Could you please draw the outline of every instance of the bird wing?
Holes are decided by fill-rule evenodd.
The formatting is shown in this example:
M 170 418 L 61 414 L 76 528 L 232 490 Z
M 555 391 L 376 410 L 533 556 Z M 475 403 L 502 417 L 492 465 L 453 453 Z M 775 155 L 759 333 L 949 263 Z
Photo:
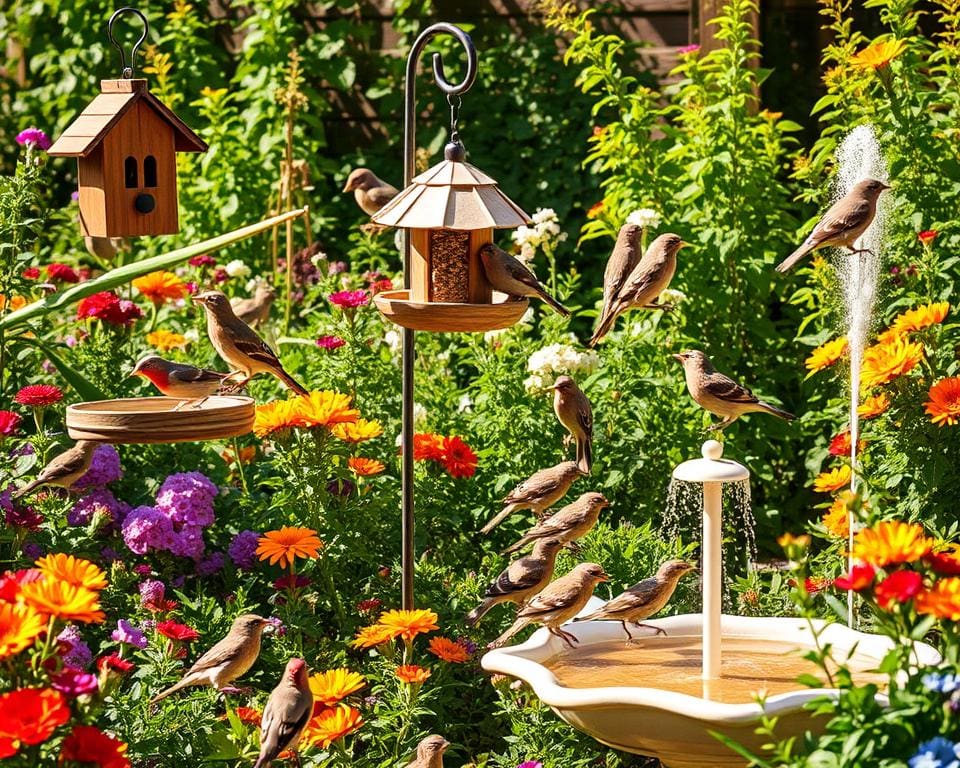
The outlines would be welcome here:
M 85 452 L 78 446 L 74 446 L 58 456 L 47 465 L 38 475 L 37 480 L 40 484 L 49 480 L 67 476 L 82 471 L 88 458 Z
M 235 643 L 229 634 L 219 641 L 198 658 L 187 673 L 189 674 L 204 671 L 224 665 L 236 656 L 238 650 Z
M 524 558 L 503 571 L 498 577 L 488 588 L 485 597 L 495 597 L 508 595 L 531 588 L 537 584 L 543 574 L 538 562 L 530 562 L 528 558 Z
M 503 265 L 509 276 L 522 284 L 539 291 L 545 290 L 543 286 L 533 273 L 523 263 L 506 253 L 507 258 L 503 259 Z
M 257 334 L 244 324 L 245 332 L 236 334 L 233 340 L 234 345 L 238 352 L 246 355 L 252 359 L 274 366 L 280 364 L 276 354 Z
M 533 498 L 548 496 L 562 486 L 564 478 L 555 475 L 540 477 L 537 474 L 518 484 L 503 501 L 504 504 L 509 504 L 527 501 Z
M 817 244 L 832 240 L 851 230 L 861 226 L 870 215 L 872 205 L 866 200 L 851 200 L 845 197 L 835 203 L 826 213 L 810 235 L 810 240 Z
M 617 296 L 631 274 L 641 259 L 641 255 L 638 239 L 629 237 L 629 230 L 623 230 L 618 237 L 613 250 L 607 262 L 604 273 L 604 314 L 615 296 Z
M 548 615 L 556 611 L 570 607 L 570 598 L 567 590 L 552 590 L 539 593 L 523 608 L 517 614 L 518 618 L 534 619 Z
M 593 419 L 592 408 L 585 395 L 581 394 L 577 402 L 577 422 L 587 437 L 591 439 L 593 430 Z
M 174 367 L 171 373 L 171 377 L 183 383 L 218 382 L 223 380 L 228 374 L 217 371 L 199 368 L 192 366 L 183 365 Z
M 373 203 L 381 207 L 385 205 L 393 199 L 398 194 L 398 190 L 394 186 L 387 184 L 366 190 L 367 198 Z
M 739 384 L 724 374 L 717 372 L 713 372 L 703 378 L 703 387 L 706 393 L 722 401 L 731 403 L 754 404 L 758 402 L 758 398 L 747 388 Z

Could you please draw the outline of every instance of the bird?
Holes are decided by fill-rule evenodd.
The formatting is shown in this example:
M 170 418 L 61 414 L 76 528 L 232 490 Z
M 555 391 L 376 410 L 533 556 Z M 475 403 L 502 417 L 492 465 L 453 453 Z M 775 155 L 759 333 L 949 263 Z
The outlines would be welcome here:
M 441 736 L 434 734 L 426 737 L 418 743 L 416 757 L 407 764 L 406 768 L 443 768 L 443 755 L 450 743 Z
M 260 736 L 260 752 L 253 768 L 266 768 L 286 749 L 294 751 L 296 765 L 301 765 L 295 751 L 301 736 L 311 718 L 313 710 L 313 695 L 309 685 L 306 662 L 299 658 L 292 658 L 287 663 L 280 681 L 270 694 L 262 714 Z
M 395 197 L 399 193 L 397 188 L 381 179 L 368 168 L 356 168 L 350 174 L 343 190 L 344 194 L 353 191 L 356 202 L 365 213 L 372 216 Z
M 691 350 L 672 355 L 683 364 L 687 388 L 692 398 L 703 408 L 713 414 L 722 417 L 722 421 L 712 424 L 706 431 L 722 430 L 747 413 L 756 412 L 764 412 L 789 421 L 794 420 L 796 416 L 784 410 L 758 399 L 751 391 L 715 369 L 712 363 L 702 351 Z
M 222 292 L 211 290 L 194 296 L 193 301 L 201 304 L 207 312 L 207 331 L 212 344 L 220 356 L 235 370 L 230 375 L 231 379 L 239 374 L 246 377 L 232 387 L 238 391 L 255 375 L 262 372 L 270 373 L 299 395 L 309 394 L 307 390 L 295 380 L 284 370 L 277 356 L 258 334 L 235 315 L 226 296 Z
M 104 261 L 109 261 L 113 259 L 126 242 L 123 238 L 113 238 L 94 236 L 84 236 L 84 244 L 88 252 L 92 255 Z
M 581 538 L 594 527 L 597 521 L 601 510 L 609 506 L 610 502 L 599 492 L 588 492 L 550 516 L 540 521 L 515 543 L 502 552 L 508 554 L 519 550 L 528 543 L 539 539 L 556 538 L 564 544 L 569 544 Z
M 231 692 L 235 690 L 229 687 L 232 682 L 247 672 L 257 660 L 261 646 L 262 633 L 270 624 L 268 620 L 256 614 L 243 614 L 234 619 L 228 634 L 215 644 L 197 659 L 180 681 L 159 693 L 150 700 L 151 707 L 176 692 L 187 687 L 204 685 L 213 687 L 222 692 Z
M 571 377 L 564 375 L 559 377 L 551 388 L 554 392 L 554 411 L 561 425 L 567 429 L 576 444 L 576 463 L 582 473 L 589 474 L 592 466 L 592 450 L 593 416 L 590 402 Z
M 668 603 L 674 592 L 680 579 L 689 572 L 696 570 L 695 566 L 683 560 L 673 559 L 662 563 L 656 574 L 635 584 L 597 610 L 585 616 L 575 618 L 574 622 L 587 621 L 620 621 L 629 640 L 634 640 L 627 626 L 628 621 L 638 627 L 654 628 L 657 633 L 667 634 L 662 628 L 640 623 L 657 613 Z
M 515 297 L 537 297 L 541 299 L 561 315 L 567 318 L 571 312 L 551 296 L 529 268 L 513 256 L 490 242 L 483 246 L 479 253 L 487 279 L 494 289 Z
M 572 461 L 564 461 L 552 467 L 538 471 L 517 485 L 503 501 L 504 508 L 481 528 L 481 533 L 486 534 L 514 512 L 531 508 L 538 517 L 567 493 L 574 481 L 583 474 L 577 464 Z
M 650 245 L 643 256 L 635 265 L 625 279 L 619 278 L 629 256 L 617 253 L 621 243 L 619 238 L 607 266 L 604 281 L 604 305 L 595 331 L 589 342 L 590 347 L 595 346 L 609 331 L 620 314 L 632 308 L 669 309 L 669 305 L 657 304 L 657 297 L 667 289 L 675 273 L 677 265 L 677 252 L 687 244 L 676 234 L 666 233 L 657 237 Z M 611 289 L 619 283 L 616 291 Z
M 879 195 L 891 187 L 884 182 L 871 178 L 866 178 L 856 183 L 852 189 L 829 208 L 803 243 L 775 269 L 781 273 L 786 272 L 808 253 L 824 247 L 845 247 L 853 254 L 864 252 L 868 249 L 856 249 L 853 245 L 871 224 L 875 216 Z
M 251 327 L 262 325 L 269 319 L 270 311 L 276 295 L 274 287 L 270 284 L 262 280 L 257 280 L 254 296 L 244 299 L 235 299 L 231 302 L 234 313 L 238 318 Z
M 192 401 L 198 401 L 197 406 L 209 397 L 217 393 L 230 375 L 221 372 L 169 361 L 155 355 L 148 355 L 137 362 L 130 376 L 138 375 L 151 382 L 158 391 L 165 396 L 183 400 L 175 410 Z
M 515 622 L 502 634 L 488 645 L 488 648 L 499 648 L 530 623 L 537 623 L 546 627 L 550 633 L 560 638 L 571 648 L 579 641 L 575 636 L 563 630 L 561 625 L 573 618 L 583 609 L 592 596 L 596 584 L 609 580 L 603 569 L 598 563 L 587 562 L 577 565 L 572 571 L 551 583 L 519 610 Z
M 12 494 L 12 499 L 17 499 L 30 493 L 39 487 L 45 485 L 57 486 L 69 491 L 75 482 L 81 478 L 90 468 L 95 450 L 101 443 L 88 440 L 79 440 L 70 448 L 53 458 L 40 472 L 34 480 Z
M 601 313 L 601 322 L 612 307 L 614 298 L 618 295 L 625 282 L 642 257 L 641 242 L 643 227 L 627 222 L 620 229 L 614 247 L 607 261 L 605 268 L 603 282 L 603 307 Z
M 563 545 L 563 541 L 556 538 L 538 539 L 531 554 L 512 562 L 488 587 L 480 605 L 470 612 L 466 618 L 466 624 L 472 627 L 494 606 L 507 601 L 522 605 L 531 597 L 540 592 L 551 581 L 557 555 Z

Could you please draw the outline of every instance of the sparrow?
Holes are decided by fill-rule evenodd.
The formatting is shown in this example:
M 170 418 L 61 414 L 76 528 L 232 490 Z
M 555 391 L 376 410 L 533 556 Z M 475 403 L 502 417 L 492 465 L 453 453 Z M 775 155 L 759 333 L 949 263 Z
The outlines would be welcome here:
M 69 490 L 90 468 L 94 452 L 100 443 L 95 441 L 85 440 L 79 440 L 70 448 L 53 458 L 40 472 L 34 480 L 12 494 L 11 498 L 17 499 L 30 493 L 39 487 L 45 485 L 57 486 Z
M 234 692 L 228 685 L 247 672 L 257 660 L 260 650 L 262 633 L 269 624 L 268 620 L 256 614 L 242 614 L 234 620 L 228 634 L 198 658 L 180 681 L 153 697 L 150 702 L 152 706 L 181 689 L 192 686 L 211 686 L 222 692 Z
M 559 539 L 548 538 L 537 541 L 531 554 L 513 562 L 488 586 L 482 603 L 469 613 L 466 619 L 467 626 L 473 626 L 495 605 L 506 602 L 512 602 L 522 606 L 528 599 L 542 590 L 551 581 L 557 555 L 564 543 Z
M 300 738 L 311 718 L 313 710 L 313 695 L 310 689 L 305 660 L 298 658 L 291 658 L 287 663 L 281 680 L 271 693 L 265 706 L 261 720 L 260 741 L 260 752 L 253 768 L 266 768 L 286 749 L 294 750 L 294 754 Z M 295 762 L 300 765 L 298 755 Z
M 242 299 L 234 299 L 231 303 L 235 315 L 246 324 L 252 327 L 264 324 L 269 319 L 270 311 L 276 295 L 273 285 L 258 279 L 253 297 Z
M 450 743 L 441 736 L 433 734 L 426 737 L 420 741 L 417 747 L 417 754 L 415 758 L 407 764 L 406 768 L 443 768 L 443 755 Z
M 371 216 L 378 211 L 398 194 L 397 188 L 379 178 L 370 170 L 366 168 L 358 168 L 351 171 L 343 191 L 345 193 L 353 191 L 357 203 L 364 212 Z
M 577 565 L 574 569 L 564 576 L 551 583 L 519 610 L 515 623 L 495 640 L 489 644 L 487 648 L 496 648 L 501 646 L 530 623 L 537 623 L 546 627 L 550 633 L 560 638 L 571 648 L 579 641 L 575 636 L 561 629 L 561 625 L 573 618 L 583 609 L 592 596 L 596 584 L 609 580 L 603 569 L 599 564 L 587 562 Z
M 603 305 L 599 322 L 602 323 L 612 308 L 615 298 L 625 284 L 627 279 L 639 262 L 642 255 L 641 248 L 642 226 L 626 222 L 619 230 L 616 242 L 605 267 L 603 282 Z
M 575 480 L 583 474 L 575 462 L 565 461 L 552 467 L 538 471 L 517 485 L 503 501 L 504 508 L 481 528 L 481 533 L 486 534 L 514 512 L 526 509 L 532 509 L 538 518 L 550 507 L 566 494 Z
M 503 554 L 509 554 L 519 550 L 528 543 L 539 539 L 556 538 L 564 544 L 571 543 L 581 538 L 589 532 L 597 522 L 601 510 L 609 506 L 610 502 L 599 492 L 588 492 L 550 516 L 538 522 L 518 541 L 503 551 Z
M 793 414 L 760 400 L 749 390 L 715 369 L 711 362 L 702 351 L 693 350 L 671 355 L 683 364 L 687 388 L 692 398 L 703 408 L 713 414 L 722 417 L 722 421 L 712 424 L 706 431 L 722 430 L 747 413 L 756 412 L 764 412 L 789 421 L 796 418 Z
M 609 289 L 620 281 L 621 262 L 625 263 L 626 257 L 618 256 L 617 249 L 621 244 L 619 239 L 605 271 L 604 305 L 595 331 L 588 345 L 592 347 L 607 334 L 620 314 L 632 308 L 669 309 L 668 305 L 657 304 L 657 298 L 669 285 L 675 273 L 677 264 L 677 252 L 687 244 L 676 234 L 666 233 L 659 236 L 651 243 L 646 252 L 615 291 Z M 611 270 L 611 263 L 616 259 L 617 262 Z M 608 279 L 607 271 L 611 273 Z
M 485 244 L 479 252 L 487 279 L 495 290 L 517 297 L 538 297 L 563 316 L 568 317 L 571 312 L 551 296 L 530 269 L 512 255 L 492 244 Z
M 207 331 L 212 344 L 218 353 L 235 370 L 228 376 L 232 378 L 240 374 L 246 378 L 232 387 L 236 390 L 241 389 L 255 375 L 262 372 L 270 373 L 299 395 L 305 395 L 309 393 L 285 371 L 273 350 L 247 325 L 235 315 L 226 296 L 222 292 L 211 290 L 193 296 L 193 301 L 202 304 L 207 313 Z
M 112 260 L 123 246 L 125 242 L 123 238 L 111 238 L 95 236 L 84 236 L 84 244 L 88 252 L 92 255 L 104 261 Z
M 138 361 L 130 375 L 140 376 L 151 382 L 158 391 L 165 396 L 184 400 L 176 410 L 186 403 L 195 400 L 202 402 L 219 391 L 225 380 L 229 378 L 229 374 L 168 361 L 156 355 L 149 355 Z
M 574 619 L 575 622 L 586 621 L 620 621 L 629 640 L 633 639 L 627 626 L 628 621 L 639 628 L 644 627 L 655 629 L 657 633 L 667 633 L 661 628 L 640 623 L 657 613 L 668 603 L 674 592 L 680 579 L 689 572 L 696 570 L 695 566 L 682 560 L 669 560 L 662 564 L 655 575 L 635 584 L 594 612 Z
M 801 246 L 776 267 L 777 272 L 784 273 L 808 253 L 824 247 L 845 247 L 852 253 L 862 253 L 868 249 L 855 249 L 854 244 L 870 225 L 874 219 L 879 195 L 891 187 L 881 181 L 869 177 L 858 182 L 851 191 L 834 203 L 825 213 Z
M 563 375 L 559 377 L 550 389 L 554 389 L 554 411 L 561 425 L 566 428 L 576 443 L 576 460 L 579 470 L 584 474 L 589 474 L 592 466 L 592 450 L 593 416 L 590 402 L 570 376 Z

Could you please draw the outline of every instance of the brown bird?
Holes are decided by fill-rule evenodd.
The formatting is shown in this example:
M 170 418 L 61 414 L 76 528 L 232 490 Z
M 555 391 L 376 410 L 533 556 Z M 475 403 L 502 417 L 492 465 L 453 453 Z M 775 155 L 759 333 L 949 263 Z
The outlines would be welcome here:
M 702 351 L 693 350 L 671 355 L 683 364 L 688 392 L 698 405 L 713 414 L 722 417 L 722 421 L 711 425 L 706 431 L 722 430 L 747 413 L 756 412 L 764 412 L 789 421 L 796 418 L 793 414 L 760 400 L 749 390 L 715 369 L 712 363 Z
M 104 261 L 108 261 L 112 260 L 123 246 L 125 242 L 123 238 L 112 238 L 93 236 L 84 236 L 84 243 L 87 250 L 90 254 Z
M 535 596 L 523 607 L 519 610 L 515 623 L 495 640 L 489 644 L 488 648 L 500 647 L 530 623 L 537 623 L 546 627 L 550 633 L 560 638 L 571 648 L 579 641 L 575 636 L 561 629 L 561 625 L 573 618 L 583 609 L 592 596 L 596 584 L 609 580 L 600 564 L 587 562 L 577 565 L 572 571 L 548 585 L 543 591 Z
M 530 269 L 512 255 L 492 244 L 486 244 L 479 251 L 487 279 L 495 290 L 517 297 L 538 297 L 563 316 L 569 316 L 571 312 L 551 296 Z
M 609 332 L 618 316 L 631 308 L 670 309 L 668 305 L 657 304 L 657 298 L 669 285 L 675 273 L 677 264 L 677 252 L 687 244 L 676 234 L 666 233 L 657 237 L 617 290 L 608 297 L 607 275 L 605 271 L 604 305 L 595 331 L 588 345 L 592 347 Z M 621 242 L 619 238 L 607 267 L 611 273 L 610 280 L 611 285 L 618 283 L 620 272 L 619 263 L 611 270 L 611 262 L 616 258 L 620 263 L 625 257 L 618 257 L 617 248 Z
M 225 294 L 219 291 L 207 291 L 193 297 L 193 301 L 203 305 L 207 313 L 207 329 L 211 342 L 218 353 L 234 371 L 230 374 L 231 378 L 240 375 L 246 377 L 231 388 L 239 390 L 255 375 L 263 372 L 270 373 L 299 395 L 305 395 L 309 392 L 288 374 L 271 348 L 247 325 L 235 315 Z
M 267 323 L 276 294 L 273 286 L 262 280 L 258 280 L 252 297 L 244 299 L 236 299 L 231 302 L 234 313 L 238 318 L 251 327 L 255 327 Z
M 592 449 L 593 419 L 592 408 L 589 400 L 569 376 L 564 375 L 559 377 L 551 388 L 554 392 L 554 411 L 559 421 L 568 431 L 576 443 L 576 463 L 582 473 L 589 474 L 592 466 Z
M 689 572 L 696 570 L 695 566 L 682 560 L 669 560 L 662 564 L 655 575 L 639 582 L 608 602 L 602 607 L 586 616 L 575 618 L 574 622 L 587 621 L 620 621 L 629 640 L 634 639 L 627 626 L 628 621 L 638 628 L 643 627 L 655 629 L 657 633 L 667 633 L 661 628 L 640 623 L 658 612 L 668 603 L 674 592 L 680 579 Z
M 511 602 L 522 605 L 531 597 L 541 591 L 551 580 L 557 555 L 564 543 L 559 539 L 549 538 L 537 541 L 531 554 L 513 562 L 488 586 L 482 603 L 467 615 L 466 620 L 467 626 L 473 626 L 491 609 L 500 603 Z
M 305 660 L 298 658 L 292 658 L 287 663 L 281 680 L 271 693 L 265 706 L 261 720 L 260 741 L 260 752 L 253 768 L 266 768 L 286 749 L 294 750 L 296 765 L 300 765 L 299 757 L 295 751 L 303 732 L 311 718 L 313 710 L 313 696 L 310 689 Z
M 190 365 L 172 362 L 155 355 L 150 355 L 139 360 L 129 376 L 139 375 L 151 382 L 158 391 L 165 396 L 184 400 L 175 410 L 192 401 L 199 401 L 197 405 L 220 390 L 229 374 L 207 369 L 198 368 Z
M 161 692 L 151 699 L 150 706 L 155 704 L 181 689 L 192 686 L 211 686 L 224 693 L 236 691 L 229 684 L 249 670 L 257 660 L 261 646 L 262 633 L 269 624 L 268 620 L 255 614 L 242 614 L 234 620 L 228 634 L 197 659 L 179 682 Z
M 407 764 L 406 768 L 443 768 L 443 755 L 450 743 L 441 736 L 433 734 L 426 737 L 420 741 L 417 747 L 417 754 L 415 758 Z
M 583 474 L 575 462 L 566 461 L 549 468 L 538 471 L 517 485 L 503 501 L 504 508 L 481 529 L 481 533 L 486 534 L 514 512 L 526 509 L 532 509 L 538 518 L 550 507 L 566 494 L 575 480 Z
M 601 510 L 609 506 L 610 502 L 599 492 L 588 492 L 550 516 L 538 522 L 518 541 L 503 551 L 503 555 L 517 551 L 529 542 L 549 538 L 555 538 L 566 544 L 571 543 L 581 538 L 589 532 L 597 522 Z
M 90 468 L 94 452 L 100 443 L 88 440 L 79 440 L 70 448 L 56 456 L 43 468 L 35 479 L 22 488 L 12 494 L 11 498 L 16 499 L 26 495 L 43 485 L 55 486 L 70 490 L 74 483 L 82 477 Z
M 603 282 L 603 305 L 599 321 L 602 325 L 613 307 L 615 297 L 619 294 L 627 279 L 640 261 L 642 255 L 641 248 L 642 227 L 636 224 L 626 223 L 620 228 L 616 242 L 605 267 Z
M 357 203 L 364 212 L 371 216 L 378 211 L 398 194 L 397 188 L 379 178 L 370 170 L 366 168 L 358 168 L 351 171 L 343 191 L 345 193 L 353 191 Z
M 891 187 L 878 179 L 867 178 L 858 182 L 851 191 L 841 198 L 829 208 L 800 247 L 775 268 L 782 273 L 787 271 L 808 253 L 824 247 L 845 247 L 853 254 L 864 252 L 866 249 L 855 249 L 854 243 L 869 227 L 875 216 L 879 195 Z

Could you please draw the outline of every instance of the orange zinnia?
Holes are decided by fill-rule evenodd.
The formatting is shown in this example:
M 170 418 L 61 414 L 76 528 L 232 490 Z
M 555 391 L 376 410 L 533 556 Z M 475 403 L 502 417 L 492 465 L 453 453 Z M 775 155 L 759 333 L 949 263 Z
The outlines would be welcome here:
M 432 675 L 429 669 L 421 667 L 417 665 L 403 665 L 396 668 L 395 673 L 398 679 L 402 682 L 408 684 L 422 684 Z
M 10 603 L 0 602 L 0 659 L 15 655 L 31 645 L 44 629 L 46 624 L 43 616 L 29 606 Z
M 898 315 L 890 325 L 889 331 L 897 335 L 901 335 L 922 330 L 933 325 L 943 322 L 949 312 L 950 304 L 944 301 L 920 306 L 906 311 Z
M 370 648 L 378 646 L 391 641 L 399 636 L 399 632 L 393 627 L 387 627 L 380 624 L 376 624 L 359 629 L 354 639 L 350 643 L 353 648 Z
M 842 497 L 834 500 L 830 507 L 823 516 L 821 521 L 829 534 L 840 539 L 846 539 L 849 535 L 849 511 Z
M 890 342 L 875 344 L 865 350 L 861 370 L 861 388 L 866 389 L 886 383 L 908 372 L 923 359 L 923 345 L 901 337 Z
M 357 475 L 361 477 L 373 476 L 382 472 L 385 470 L 385 465 L 381 462 L 374 459 L 359 457 L 351 457 L 348 461 L 348 467 Z
M 242 724 L 254 726 L 260 726 L 262 719 L 262 712 L 254 708 L 242 706 L 238 706 L 235 710 L 236 717 Z
M 261 561 L 269 559 L 269 564 L 273 565 L 279 562 L 282 568 L 288 564 L 292 566 L 297 557 L 310 558 L 317 558 L 319 549 L 324 545 L 316 535 L 316 531 L 306 528 L 285 526 L 281 529 L 267 532 L 260 538 L 256 552 Z
M 59 579 L 69 584 L 91 590 L 103 590 L 108 584 L 105 573 L 97 566 L 90 561 L 78 558 L 70 554 L 60 553 L 53 553 L 36 560 L 35 566 L 46 576 L 53 579 Z
M 929 400 L 924 404 L 926 412 L 931 418 L 931 422 L 940 426 L 948 425 L 952 426 L 960 422 L 960 377 L 953 377 L 938 381 L 931 386 L 928 393 Z
M 145 338 L 146 342 L 160 351 L 168 351 L 186 347 L 188 343 L 187 338 L 181 334 L 168 331 L 164 329 L 159 329 L 147 334 Z
M 413 610 L 393 610 L 382 613 L 379 619 L 379 624 L 392 629 L 396 632 L 396 636 L 407 642 L 412 641 L 418 634 L 430 632 L 439 629 L 437 623 L 438 617 L 436 613 L 428 609 L 415 609 Z
M 359 416 L 359 410 L 350 407 L 351 399 L 350 395 L 328 390 L 315 390 L 294 400 L 296 411 L 306 427 L 331 427 L 336 424 L 350 423 L 355 422 Z
M 875 396 L 870 396 L 864 399 L 857 409 L 858 416 L 863 419 L 870 419 L 882 414 L 889 409 L 891 404 L 889 398 L 885 392 Z
M 184 283 L 175 274 L 165 271 L 155 271 L 132 281 L 132 285 L 144 296 L 157 306 L 161 305 L 167 300 L 175 300 L 187 296 L 187 289 Z
M 432 433 L 415 433 L 413 440 L 414 447 L 413 450 L 415 460 L 426 460 L 443 461 L 443 454 L 444 436 Z
M 343 441 L 350 443 L 357 443 L 378 437 L 383 434 L 383 428 L 379 421 L 359 418 L 354 422 L 336 424 L 331 427 L 331 433 L 335 437 Z
M 847 465 L 843 465 L 832 470 L 820 473 L 815 479 L 813 485 L 813 490 L 817 492 L 822 492 L 831 493 L 849 485 L 851 477 L 851 468 Z
M 355 708 L 345 705 L 340 705 L 336 707 L 326 708 L 312 717 L 305 729 L 302 740 L 305 744 L 318 746 L 322 749 L 326 749 L 333 742 L 355 731 L 363 725 L 362 714 Z
M 935 541 L 926 537 L 922 525 L 897 521 L 884 521 L 871 528 L 863 529 L 857 533 L 854 540 L 853 557 L 865 563 L 879 567 L 895 564 L 915 562 L 929 553 Z
M 366 684 L 365 678 L 361 675 L 346 668 L 339 668 L 314 674 L 309 679 L 309 685 L 315 701 L 327 706 L 332 706 L 349 695 L 363 688 Z
M 823 344 L 812 351 L 805 361 L 805 367 L 809 370 L 811 374 L 821 371 L 837 362 L 847 352 L 848 346 L 846 337 L 839 337 Z
M 428 646 L 428 651 L 444 661 L 451 663 L 463 663 L 469 660 L 470 656 L 465 647 L 458 643 L 447 638 L 438 636 L 431 639 Z
M 297 409 L 295 401 L 276 401 L 263 405 L 256 406 L 256 410 L 253 431 L 256 436 L 262 438 L 278 433 L 284 434 L 293 427 L 303 426 L 303 421 Z
M 0 759 L 14 756 L 23 745 L 37 745 L 49 739 L 57 728 L 70 720 L 70 709 L 63 694 L 50 688 L 23 688 L 0 694 Z
M 948 577 L 938 581 L 929 589 L 922 590 L 913 600 L 918 613 L 931 615 L 937 618 L 953 621 L 960 621 L 960 577 Z
M 885 68 L 906 49 L 906 43 L 902 40 L 886 40 L 873 43 L 851 57 L 849 63 L 860 69 L 867 69 L 880 70 Z
M 98 592 L 47 576 L 37 581 L 21 585 L 21 595 L 25 603 L 40 612 L 63 620 L 84 623 L 102 623 L 105 619 L 105 615 L 100 609 Z

